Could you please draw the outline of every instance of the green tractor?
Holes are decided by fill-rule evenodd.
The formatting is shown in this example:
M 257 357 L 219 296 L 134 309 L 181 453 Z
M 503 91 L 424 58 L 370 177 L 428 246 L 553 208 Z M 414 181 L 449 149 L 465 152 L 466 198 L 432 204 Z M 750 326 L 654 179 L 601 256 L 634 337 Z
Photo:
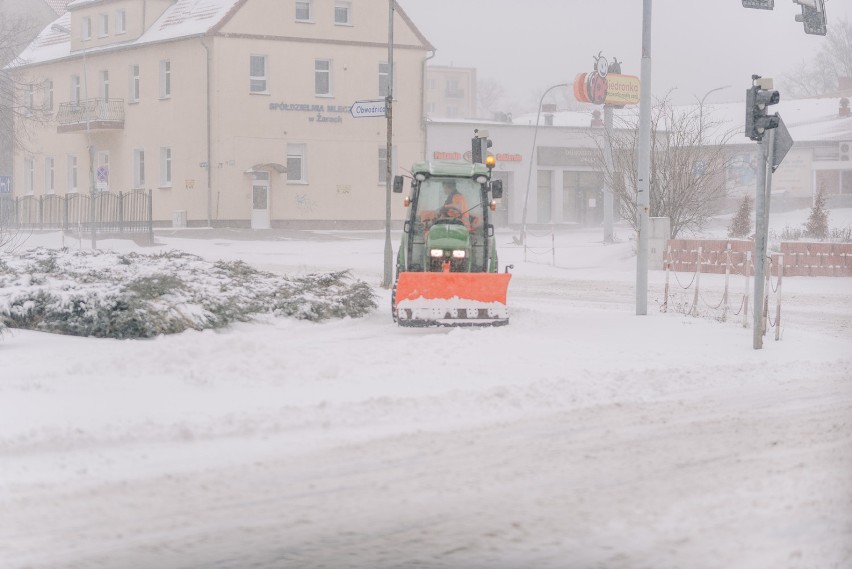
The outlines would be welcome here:
M 481 160 L 490 144 L 484 132 L 473 138 L 473 162 L 455 161 L 418 162 L 412 166 L 411 194 L 403 202 L 409 208 L 397 257 L 396 277 L 392 297 L 392 315 L 400 326 L 478 326 L 507 324 L 509 318 L 506 298 L 510 273 L 498 273 L 498 259 L 493 227 L 488 214 L 496 208 L 495 200 L 502 197 L 502 181 L 490 179 L 495 158 L 488 156 Z M 397 176 L 394 180 L 393 192 L 401 193 L 403 189 L 403 177 Z

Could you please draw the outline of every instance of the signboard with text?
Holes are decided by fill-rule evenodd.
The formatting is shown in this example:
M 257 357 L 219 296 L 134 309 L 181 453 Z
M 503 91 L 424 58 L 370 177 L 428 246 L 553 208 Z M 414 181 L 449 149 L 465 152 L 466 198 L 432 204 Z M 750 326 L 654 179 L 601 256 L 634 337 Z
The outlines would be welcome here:
M 375 117 L 386 117 L 386 99 L 376 99 L 374 100 L 369 100 L 357 101 L 350 107 L 350 113 L 354 118 Z

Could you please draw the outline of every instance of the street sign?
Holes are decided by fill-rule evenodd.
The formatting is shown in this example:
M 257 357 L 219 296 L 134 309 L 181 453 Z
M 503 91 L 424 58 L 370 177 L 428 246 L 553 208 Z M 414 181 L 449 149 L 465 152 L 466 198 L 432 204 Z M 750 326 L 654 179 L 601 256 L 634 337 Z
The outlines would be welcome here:
M 742 0 L 743 7 L 749 8 L 770 10 L 774 9 L 774 0 Z
M 370 100 L 356 101 L 350 108 L 350 113 L 354 118 L 375 117 L 386 117 L 386 99 L 376 99 L 374 100 Z
M 779 117 L 779 125 L 775 130 L 772 171 L 775 172 L 788 152 L 792 147 L 794 142 L 789 133 L 784 122 Z

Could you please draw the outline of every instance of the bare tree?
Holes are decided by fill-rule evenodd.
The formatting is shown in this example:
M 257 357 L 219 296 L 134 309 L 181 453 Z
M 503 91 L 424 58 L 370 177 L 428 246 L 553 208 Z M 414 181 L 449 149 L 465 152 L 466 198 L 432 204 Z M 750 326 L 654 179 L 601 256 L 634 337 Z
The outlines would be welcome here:
M 699 107 L 673 107 L 666 96 L 654 104 L 651 121 L 651 159 L 650 216 L 670 218 L 670 238 L 676 238 L 682 231 L 697 231 L 704 227 L 709 218 L 720 210 L 727 193 L 726 184 L 726 172 L 732 158 L 725 148 L 725 144 L 734 133 L 722 131 L 722 125 Z M 596 150 L 589 159 L 592 166 L 604 174 L 604 181 L 614 192 L 621 216 L 638 229 L 637 203 L 639 134 L 638 129 L 638 113 L 616 116 L 613 130 L 610 134 L 613 151 L 613 168 L 608 168 L 605 156 L 605 131 L 601 129 L 592 135 Z
M 0 14 L 0 171 L 11 171 L 11 153 L 16 149 L 23 149 L 34 124 L 46 121 L 50 118 L 50 112 L 43 107 L 45 84 L 43 78 L 34 77 L 21 72 L 17 67 L 20 52 L 37 32 L 33 20 L 19 17 L 5 17 Z
M 489 117 L 495 113 L 498 109 L 498 105 L 505 96 L 505 89 L 502 84 L 493 79 L 487 78 L 480 78 L 477 82 L 477 101 L 479 112 Z
M 782 75 L 783 89 L 794 98 L 815 97 L 835 92 L 839 86 L 839 77 L 852 77 L 852 23 L 847 20 L 841 20 L 830 26 L 824 42 L 819 52 L 811 60 L 803 60 L 791 71 Z

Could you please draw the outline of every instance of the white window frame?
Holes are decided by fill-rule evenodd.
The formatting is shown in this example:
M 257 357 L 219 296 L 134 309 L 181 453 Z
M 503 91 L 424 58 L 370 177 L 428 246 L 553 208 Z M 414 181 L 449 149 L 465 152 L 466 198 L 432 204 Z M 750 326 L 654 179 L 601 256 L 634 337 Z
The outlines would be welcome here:
M 133 189 L 145 189 L 145 154 L 144 149 L 138 148 L 133 150 Z
M 129 76 L 128 99 L 129 103 L 137 103 L 140 99 L 140 68 L 139 64 L 131 64 L 129 67 Z
M 315 59 L 315 68 L 314 72 L 315 78 L 315 95 L 322 97 L 333 97 L 332 68 L 332 60 L 328 59 Z M 319 86 L 319 82 L 322 75 L 326 75 L 327 85 L 327 92 L 320 92 Z M 321 64 L 327 65 L 327 69 L 321 69 L 319 68 Z
M 307 169 L 307 144 L 302 144 L 291 143 L 287 145 L 287 184 L 308 184 Z M 299 160 L 299 178 L 290 177 L 294 174 L 294 169 L 291 164 L 291 160 Z
M 352 26 L 352 2 L 347 0 L 336 0 L 334 8 L 334 21 L 335 25 Z M 346 19 L 342 21 L 338 19 L 338 15 L 345 12 Z M 344 12 L 338 12 L 340 11 L 346 11 Z
M 386 92 L 388 83 L 388 66 L 387 62 L 379 62 L 379 96 L 385 98 L 389 94 Z M 397 81 L 397 72 L 396 74 L 397 67 L 394 63 L 393 69 L 394 73 L 393 90 L 396 91 Z M 382 88 L 384 83 L 384 89 Z
M 92 36 L 92 24 L 91 17 L 86 16 L 81 19 L 81 40 L 86 41 L 90 40 Z
M 70 95 L 71 103 L 75 104 L 79 104 L 81 100 L 81 83 L 80 76 L 75 74 L 71 76 L 70 81 Z
M 159 187 L 164 188 L 172 188 L 172 171 L 173 159 L 171 147 L 160 147 L 160 172 Z
M 313 4 L 312 0 L 295 0 L 295 20 L 298 22 L 313 22 Z M 300 17 L 300 6 L 303 11 L 306 7 L 307 11 L 307 17 Z
M 105 101 L 109 99 L 109 70 L 101 70 L 99 73 L 99 98 Z
M 56 189 L 55 178 L 55 159 L 49 156 L 45 157 L 44 180 L 44 194 L 54 194 Z
M 45 79 L 43 86 L 43 109 L 46 111 L 52 111 L 54 104 L 54 90 L 53 81 L 50 79 Z
M 109 23 L 110 19 L 108 13 L 99 14 L 99 30 L 98 30 L 100 39 L 109 35 Z
M 250 93 L 255 94 L 268 94 L 268 55 L 252 54 L 250 56 Z M 255 75 L 254 63 L 258 61 L 262 62 L 263 69 L 261 75 Z
M 24 90 L 24 107 L 26 116 L 32 116 L 35 108 L 35 85 L 29 83 Z
M 167 99 L 171 97 L 171 64 L 170 60 L 162 60 L 159 62 L 160 92 L 160 99 Z
M 101 166 L 106 166 L 107 172 L 106 189 L 101 190 L 105 192 L 109 191 L 111 173 L 110 168 L 110 155 L 108 150 L 101 150 L 97 152 L 97 157 L 95 166 L 95 170 L 92 174 L 95 178 L 94 183 L 96 190 L 98 185 L 97 176 L 97 171 Z
M 387 146 L 379 146 L 378 151 L 378 185 L 382 186 L 386 186 L 387 164 L 386 158 L 387 152 Z M 391 176 L 395 175 L 397 162 L 397 151 L 396 146 L 393 146 L 391 154 Z
M 67 193 L 76 193 L 78 190 L 78 168 L 77 157 L 74 155 L 67 155 Z
M 24 163 L 24 187 L 26 195 L 34 195 L 34 158 L 25 158 Z
M 124 9 L 120 9 L 115 12 L 115 34 L 117 35 L 126 33 L 126 12 Z

